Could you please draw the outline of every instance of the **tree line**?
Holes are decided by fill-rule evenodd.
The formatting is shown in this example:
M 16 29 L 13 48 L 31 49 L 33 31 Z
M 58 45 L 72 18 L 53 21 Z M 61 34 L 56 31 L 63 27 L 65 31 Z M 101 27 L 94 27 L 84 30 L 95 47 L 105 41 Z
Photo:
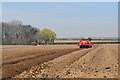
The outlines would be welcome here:
M 32 41 L 39 43 L 47 43 L 45 44 L 50 43 L 54 43 L 54 41 L 56 37 L 56 33 L 49 29 L 46 29 L 40 30 L 37 28 L 30 25 L 23 25 L 21 21 L 12 21 L 8 23 L 4 22 L 2 22 L 2 44 L 8 45 L 9 43 L 9 45 L 12 44 L 20 45 L 23 44 L 31 44 Z

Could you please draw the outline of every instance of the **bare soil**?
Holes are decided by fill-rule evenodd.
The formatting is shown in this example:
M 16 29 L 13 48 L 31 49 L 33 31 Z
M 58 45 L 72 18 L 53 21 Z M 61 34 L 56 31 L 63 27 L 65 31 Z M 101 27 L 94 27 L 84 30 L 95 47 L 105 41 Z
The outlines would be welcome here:
M 33 66 L 40 64 L 44 62 L 46 62 L 53 59 L 66 54 L 70 53 L 74 51 L 81 50 L 75 45 L 64 45 L 64 46 L 62 45 L 58 46 L 60 45 L 53 46 L 55 45 L 49 45 L 39 46 L 41 45 L 36 46 L 18 45 L 5 45 L 1 48 L 3 48 L 2 57 L 3 58 L 2 61 L 3 59 L 2 64 L 2 71 L 3 75 L 2 73 L 3 78 L 10 78 L 21 73 L 22 72 L 29 69 Z
M 98 45 L 94 45 L 93 48 L 78 49 L 80 48 L 79 47 L 75 45 L 59 45 L 35 46 L 31 46 L 12 48 L 5 48 L 4 46 L 3 53 L 3 74 L 4 78 L 46 78 L 118 78 L 118 44 L 106 44 L 100 45 L 100 44 Z

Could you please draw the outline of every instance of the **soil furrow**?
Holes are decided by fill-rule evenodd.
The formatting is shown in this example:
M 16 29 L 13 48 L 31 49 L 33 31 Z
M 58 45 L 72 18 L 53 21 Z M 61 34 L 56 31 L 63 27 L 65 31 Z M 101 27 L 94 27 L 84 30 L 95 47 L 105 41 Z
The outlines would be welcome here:
M 66 48 L 62 49 L 64 48 L 57 50 L 59 49 L 54 49 L 46 51 L 40 51 L 40 53 L 35 53 L 35 56 L 34 53 L 29 55 L 29 56 L 24 55 L 26 56 L 24 57 L 25 56 L 21 57 L 17 57 L 14 59 L 15 58 L 11 59 L 10 57 L 10 60 L 2 61 L 4 62 L 3 65 L 2 69 L 3 71 L 3 78 L 10 78 L 21 73 L 22 72 L 29 69 L 33 66 L 40 64 L 47 61 L 51 60 L 60 56 L 68 54 L 75 51 L 80 50 L 77 46 L 76 48 L 67 48 L 69 49 Z M 24 54 L 26 53 L 21 53 Z
M 58 76 L 59 73 L 66 67 L 73 63 L 77 60 L 85 55 L 91 51 L 95 49 L 96 48 L 89 48 L 91 49 L 86 49 L 73 52 L 66 55 L 64 55 L 54 59 L 54 60 L 49 61 L 43 64 L 36 66 L 38 67 L 34 69 L 34 67 L 30 70 L 23 72 L 23 74 L 20 74 L 20 76 L 15 76 L 18 78 L 22 78 L 20 77 L 25 78 L 31 78 L 35 77 L 38 78 L 42 78 L 46 77 L 50 78 Z M 36 69 L 40 69 L 42 67 L 45 66 L 44 69 L 42 69 L 36 72 Z M 27 73 L 25 76 L 24 77 L 24 73 Z M 44 76 L 44 75 L 48 75 L 49 76 Z M 35 74 L 32 74 L 33 73 Z

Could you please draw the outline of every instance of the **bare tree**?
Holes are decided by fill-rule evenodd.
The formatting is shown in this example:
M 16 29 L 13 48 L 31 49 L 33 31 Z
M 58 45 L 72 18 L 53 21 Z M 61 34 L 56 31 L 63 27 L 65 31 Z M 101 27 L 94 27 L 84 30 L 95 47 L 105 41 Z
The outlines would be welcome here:
M 34 35 L 38 32 L 40 31 L 36 28 L 29 25 L 21 25 L 10 23 L 2 23 L 2 38 L 3 44 L 30 44 L 32 40 L 36 40 L 34 39 Z

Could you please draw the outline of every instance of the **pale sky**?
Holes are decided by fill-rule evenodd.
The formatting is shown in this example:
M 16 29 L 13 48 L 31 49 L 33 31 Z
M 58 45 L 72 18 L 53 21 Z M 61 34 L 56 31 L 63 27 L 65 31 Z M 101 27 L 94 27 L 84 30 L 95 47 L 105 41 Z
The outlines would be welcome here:
M 52 30 L 56 33 L 58 38 L 67 37 L 117 37 L 118 35 L 118 3 L 116 2 L 3 2 L 2 5 L 2 18 L 3 22 L 9 22 L 13 20 L 19 20 L 23 22 L 25 24 L 29 24 L 40 29 L 41 30 L 44 28 L 48 28 Z

